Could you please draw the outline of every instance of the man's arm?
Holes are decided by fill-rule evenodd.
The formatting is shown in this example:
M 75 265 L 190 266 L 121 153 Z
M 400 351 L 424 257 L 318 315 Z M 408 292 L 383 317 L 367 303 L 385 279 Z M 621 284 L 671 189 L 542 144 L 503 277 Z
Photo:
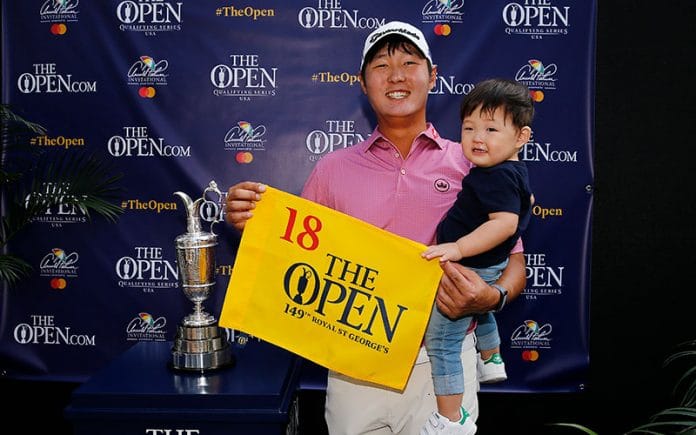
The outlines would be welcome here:
M 501 296 L 498 290 L 488 285 L 473 271 L 457 263 L 445 262 L 440 264 L 444 272 L 436 298 L 439 310 L 448 317 L 454 318 L 491 311 L 497 306 Z M 496 284 L 508 290 L 508 301 L 515 299 L 522 291 L 526 284 L 526 278 L 524 256 L 521 252 L 510 255 L 508 264 Z

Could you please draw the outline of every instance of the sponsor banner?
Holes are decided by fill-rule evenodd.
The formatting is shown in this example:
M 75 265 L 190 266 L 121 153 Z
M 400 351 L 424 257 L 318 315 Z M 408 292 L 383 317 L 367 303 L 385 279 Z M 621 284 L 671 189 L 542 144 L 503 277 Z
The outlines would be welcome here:
M 450 0 L 404 0 L 395 9 L 393 2 L 322 0 L 238 2 L 171 0 L 118 0 L 2 1 L 2 100 L 19 116 L 44 128 L 14 137 L 23 155 L 10 155 L 0 163 L 3 171 L 32 169 L 36 155 L 52 164 L 89 155 L 104 162 L 110 176 L 122 175 L 111 198 L 124 211 L 114 223 L 74 205 L 71 180 L 56 173 L 32 173 L 33 190 L 11 187 L 0 200 L 4 218 L 31 202 L 40 202 L 42 210 L 4 245 L 4 252 L 24 259 L 35 272 L 12 288 L 4 288 L 0 303 L 0 371 L 10 378 L 81 382 L 137 341 L 173 340 L 177 322 L 191 310 L 191 303 L 181 292 L 174 239 L 186 229 L 186 215 L 173 192 L 200 192 L 214 178 L 222 190 L 243 180 L 259 181 L 297 195 L 316 163 L 333 151 L 357 145 L 375 130 L 376 119 L 360 83 L 359 61 L 366 35 L 391 19 L 409 22 L 424 32 L 438 73 L 428 97 L 427 117 L 443 137 L 459 142 L 461 127 L 458 110 L 462 98 L 483 78 L 511 77 L 528 86 L 535 103 L 534 134 L 518 155 L 527 164 L 536 201 L 524 240 L 527 288 L 496 317 L 509 378 L 505 383 L 483 385 L 481 390 L 507 392 L 580 392 L 587 383 L 589 367 L 589 307 L 594 145 L 595 39 L 597 1 L 577 0 L 512 1 Z M 216 289 L 204 303 L 207 311 L 218 314 L 226 297 L 224 290 L 239 264 L 234 263 L 242 235 L 226 223 L 211 224 L 225 215 L 217 201 L 205 200 L 199 210 L 203 227 L 218 234 Z M 376 326 L 394 325 L 395 317 L 385 298 L 386 321 L 377 310 L 371 335 L 341 325 L 343 329 L 394 351 L 394 344 L 376 334 Z M 354 325 L 362 293 L 355 290 L 345 322 Z M 294 304 L 284 293 L 274 299 L 311 314 L 316 306 Z M 320 280 L 326 280 L 327 263 L 310 263 Z M 320 325 L 282 314 L 287 320 L 319 330 Z M 326 329 L 324 334 L 337 340 L 351 341 Z M 291 275 L 298 285 L 302 268 L 298 266 Z M 346 253 L 330 252 L 339 258 L 357 262 Z M 327 305 L 325 314 L 349 300 Z M 374 295 L 362 310 L 374 310 Z M 402 167 L 408 175 L 409 158 L 405 156 Z M 304 224 L 297 216 L 296 230 Z M 382 257 L 392 255 L 380 247 Z M 287 222 L 289 210 L 280 215 Z

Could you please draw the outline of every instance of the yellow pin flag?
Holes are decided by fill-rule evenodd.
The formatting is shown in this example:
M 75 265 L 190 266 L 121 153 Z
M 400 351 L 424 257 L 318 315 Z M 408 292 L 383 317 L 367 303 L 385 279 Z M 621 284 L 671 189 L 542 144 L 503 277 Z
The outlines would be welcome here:
M 225 297 L 219 322 L 221 326 L 246 332 L 328 368 L 354 378 L 400 390 L 404 388 L 421 345 L 442 271 L 437 261 L 428 261 L 420 257 L 426 246 L 386 231 L 347 215 L 291 194 L 268 187 L 244 230 Z

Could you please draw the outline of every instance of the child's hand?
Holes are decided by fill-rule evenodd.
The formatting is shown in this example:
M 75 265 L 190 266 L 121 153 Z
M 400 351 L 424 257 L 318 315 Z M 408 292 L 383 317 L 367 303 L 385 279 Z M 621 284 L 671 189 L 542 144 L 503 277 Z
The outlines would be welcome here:
M 440 262 L 451 261 L 459 261 L 462 257 L 456 243 L 446 243 L 442 244 L 429 246 L 421 255 L 425 258 L 429 260 L 436 257 L 440 257 Z

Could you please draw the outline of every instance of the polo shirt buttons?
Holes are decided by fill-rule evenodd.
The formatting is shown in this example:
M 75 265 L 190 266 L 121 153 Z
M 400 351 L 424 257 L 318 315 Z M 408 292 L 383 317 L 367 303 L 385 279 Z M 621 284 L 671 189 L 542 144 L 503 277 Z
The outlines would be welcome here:
M 403 175 L 407 174 L 406 173 L 405 169 L 401 168 L 400 171 L 401 174 Z

